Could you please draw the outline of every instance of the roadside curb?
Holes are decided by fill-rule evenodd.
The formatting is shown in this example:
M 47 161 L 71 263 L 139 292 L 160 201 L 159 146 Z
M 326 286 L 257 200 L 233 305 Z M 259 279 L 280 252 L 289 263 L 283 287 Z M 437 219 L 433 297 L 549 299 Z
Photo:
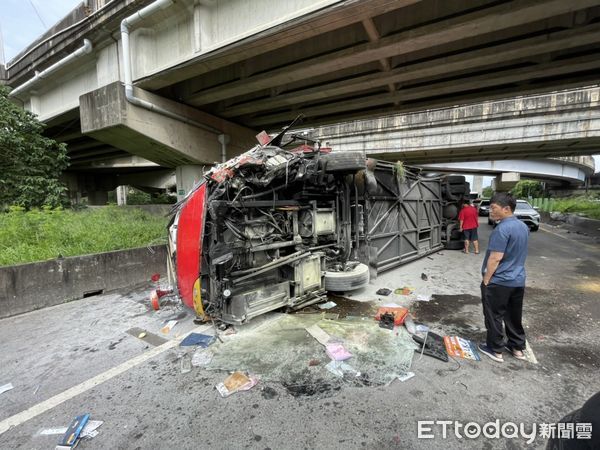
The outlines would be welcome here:
M 552 218 L 550 212 L 540 211 L 542 223 L 552 226 L 559 225 L 566 225 L 566 228 L 572 231 L 585 234 L 592 236 L 600 237 L 600 220 L 592 219 L 571 214 L 561 214 L 559 218 Z

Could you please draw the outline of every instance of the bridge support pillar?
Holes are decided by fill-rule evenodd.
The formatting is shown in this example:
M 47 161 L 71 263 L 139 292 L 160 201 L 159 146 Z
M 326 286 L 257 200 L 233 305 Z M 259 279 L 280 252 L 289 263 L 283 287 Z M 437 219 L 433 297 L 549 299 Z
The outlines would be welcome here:
M 127 205 L 128 186 L 124 185 L 121 185 L 117 187 L 116 192 L 117 204 L 118 206 Z
M 67 188 L 67 193 L 71 205 L 77 205 L 81 204 L 82 196 L 82 190 L 83 192 L 82 184 L 79 178 L 76 174 L 72 173 L 64 173 L 61 175 L 61 179 Z
M 514 172 L 508 172 L 498 175 L 493 181 L 493 185 L 494 191 L 499 192 L 506 192 L 511 190 L 520 180 L 520 173 Z
M 473 192 L 477 192 L 480 196 L 482 194 L 483 186 L 483 176 L 481 175 L 475 175 L 473 178 L 473 185 L 471 189 Z
M 177 196 L 178 200 L 183 199 L 191 190 L 196 183 L 202 179 L 203 173 L 203 166 L 197 165 L 183 165 L 176 167 L 176 180 Z

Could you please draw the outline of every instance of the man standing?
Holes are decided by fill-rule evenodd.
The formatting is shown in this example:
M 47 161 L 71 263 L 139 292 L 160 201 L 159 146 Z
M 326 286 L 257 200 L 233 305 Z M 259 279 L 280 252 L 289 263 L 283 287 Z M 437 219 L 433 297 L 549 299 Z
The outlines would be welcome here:
M 527 226 L 513 215 L 517 201 L 508 193 L 496 193 L 490 201 L 490 218 L 499 222 L 491 235 L 482 268 L 483 279 L 481 289 L 484 316 L 487 333 L 486 343 L 479 346 L 480 351 L 498 363 L 503 361 L 503 349 L 507 349 L 515 358 L 525 359 L 523 352 L 525 348 L 525 334 L 522 324 L 522 310 L 526 275 L 525 264 L 529 232 Z M 506 347 L 504 342 L 503 321 L 505 326 L 507 340 Z
M 471 204 L 470 200 L 466 200 L 464 205 L 461 210 L 458 217 L 460 225 L 460 231 L 462 231 L 464 235 L 464 248 L 463 253 L 469 254 L 470 241 L 473 242 L 475 254 L 479 254 L 478 233 L 478 213 L 476 208 Z

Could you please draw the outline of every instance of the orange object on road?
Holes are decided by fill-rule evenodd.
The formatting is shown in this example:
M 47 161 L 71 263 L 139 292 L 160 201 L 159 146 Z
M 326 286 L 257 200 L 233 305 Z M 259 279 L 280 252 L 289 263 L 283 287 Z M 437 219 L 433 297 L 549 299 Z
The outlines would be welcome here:
M 156 290 L 153 290 L 151 293 L 151 302 L 152 308 L 156 311 L 160 309 L 159 298 L 158 294 Z
M 401 307 L 380 307 L 376 313 L 375 320 L 379 321 L 384 314 L 392 314 L 394 317 L 394 325 L 398 326 L 403 324 L 405 319 L 409 312 L 407 308 Z

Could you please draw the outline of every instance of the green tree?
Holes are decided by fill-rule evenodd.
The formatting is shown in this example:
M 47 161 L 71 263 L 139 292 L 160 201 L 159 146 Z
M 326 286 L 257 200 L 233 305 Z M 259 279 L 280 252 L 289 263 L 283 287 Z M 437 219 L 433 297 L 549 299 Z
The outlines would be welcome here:
M 38 121 L 33 114 L 24 110 L 11 102 L 8 97 L 8 91 L 4 86 L 0 86 L 0 206 L 17 205 L 27 208 L 46 206 L 57 207 L 64 201 L 66 188 L 59 180 L 61 173 L 68 165 L 68 158 L 65 144 L 61 144 L 42 135 L 44 125 Z
M 482 197 L 486 198 L 490 198 L 492 197 L 494 192 L 492 187 L 490 186 L 486 186 L 488 187 L 483 188 L 482 193 Z
M 524 199 L 530 197 L 537 198 L 543 196 L 543 187 L 541 182 L 532 180 L 520 180 L 511 191 L 511 194 L 515 197 Z

